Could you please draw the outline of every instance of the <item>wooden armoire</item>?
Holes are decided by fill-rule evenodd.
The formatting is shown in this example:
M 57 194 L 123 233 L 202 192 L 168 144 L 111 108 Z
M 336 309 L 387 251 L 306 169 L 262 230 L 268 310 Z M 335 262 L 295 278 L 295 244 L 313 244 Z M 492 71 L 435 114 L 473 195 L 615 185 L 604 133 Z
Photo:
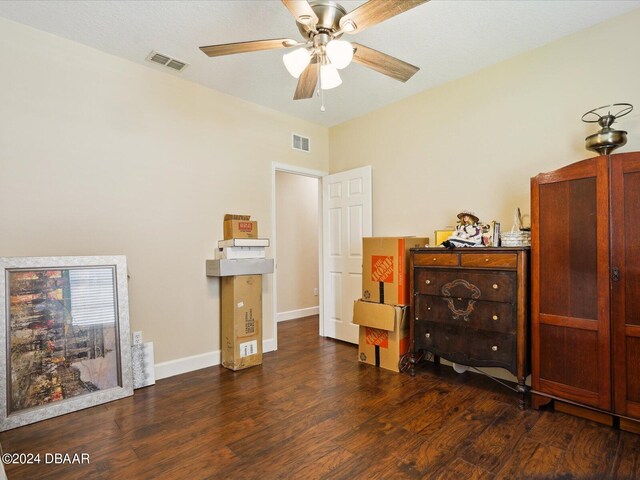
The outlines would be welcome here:
M 531 269 L 532 377 L 533 405 L 538 406 L 550 399 L 558 399 L 605 412 L 624 419 L 640 419 L 640 151 L 595 157 L 534 177 L 531 181 L 532 258 Z

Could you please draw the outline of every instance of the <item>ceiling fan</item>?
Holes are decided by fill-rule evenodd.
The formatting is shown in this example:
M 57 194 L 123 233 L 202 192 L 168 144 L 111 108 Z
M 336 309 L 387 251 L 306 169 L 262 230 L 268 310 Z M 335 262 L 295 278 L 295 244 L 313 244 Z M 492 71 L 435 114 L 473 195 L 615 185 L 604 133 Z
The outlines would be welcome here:
M 281 0 L 295 18 L 298 28 L 304 39 L 302 42 L 287 38 L 242 42 L 199 47 L 209 57 L 283 48 L 302 47 L 282 56 L 285 66 L 291 75 L 299 79 L 294 96 L 295 100 L 312 98 L 319 80 L 321 90 L 334 88 L 342 83 L 337 69 L 345 68 L 352 60 L 358 63 L 404 83 L 413 76 L 420 68 L 391 56 L 357 43 L 351 43 L 340 39 L 344 33 L 354 34 L 424 3 L 429 0 L 370 0 L 348 13 L 342 6 L 332 1 L 322 0 Z

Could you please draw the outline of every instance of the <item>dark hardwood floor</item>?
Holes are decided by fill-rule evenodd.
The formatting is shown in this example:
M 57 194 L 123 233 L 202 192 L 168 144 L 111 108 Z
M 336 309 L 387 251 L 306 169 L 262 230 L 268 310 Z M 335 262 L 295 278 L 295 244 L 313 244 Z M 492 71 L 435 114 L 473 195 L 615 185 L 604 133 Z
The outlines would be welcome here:
M 158 381 L 155 386 L 137 390 L 132 397 L 2 433 L 0 439 L 4 452 L 90 454 L 89 465 L 6 465 L 9 480 L 30 479 L 263 479 L 286 478 L 297 479 L 422 478 L 437 479 L 572 478 L 640 478 L 640 436 L 560 413 L 517 409 L 517 395 L 476 373 L 455 374 L 449 367 L 420 366 L 415 378 L 357 363 L 357 347 L 317 336 L 317 316 L 279 324 L 279 350 L 265 355 L 263 365 L 236 373 L 217 366 Z

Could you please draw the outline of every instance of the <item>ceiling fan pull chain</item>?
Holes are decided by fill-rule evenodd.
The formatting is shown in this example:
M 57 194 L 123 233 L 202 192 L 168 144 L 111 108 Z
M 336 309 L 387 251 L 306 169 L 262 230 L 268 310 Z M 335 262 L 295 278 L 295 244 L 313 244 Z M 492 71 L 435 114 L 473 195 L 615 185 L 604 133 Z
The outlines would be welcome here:
M 320 110 L 321 112 L 325 112 L 324 99 L 324 91 L 321 87 L 322 83 L 321 84 L 322 80 L 321 75 L 322 75 L 322 71 L 320 67 L 320 62 L 318 62 L 318 76 L 319 80 L 318 85 L 318 95 L 320 96 L 321 100 L 321 106 Z

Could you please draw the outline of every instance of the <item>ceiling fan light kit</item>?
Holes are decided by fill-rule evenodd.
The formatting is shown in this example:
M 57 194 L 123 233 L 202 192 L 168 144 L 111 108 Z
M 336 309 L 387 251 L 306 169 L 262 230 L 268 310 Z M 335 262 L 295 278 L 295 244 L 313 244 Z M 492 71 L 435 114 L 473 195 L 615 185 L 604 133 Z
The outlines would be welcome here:
M 283 56 L 283 61 L 288 72 L 295 78 L 299 78 L 302 73 L 309 64 L 311 59 L 311 54 L 307 48 L 301 48 L 293 51 L 284 55 Z
M 335 66 L 330 63 L 328 63 L 320 66 L 320 88 L 323 90 L 328 90 L 336 87 L 343 83 L 342 82 L 341 78 Z
M 338 69 L 344 69 L 350 64 L 353 58 L 353 47 L 351 43 L 343 40 L 331 40 L 325 47 L 327 56 L 331 63 Z
M 319 81 L 321 90 L 334 88 L 340 85 L 342 81 L 337 69 L 344 69 L 353 61 L 402 82 L 406 82 L 417 72 L 419 68 L 376 50 L 339 39 L 345 33 L 352 35 L 424 3 L 429 0 L 370 0 L 348 13 L 342 6 L 332 1 L 324 0 L 281 0 L 285 6 L 295 18 L 304 43 L 285 38 L 234 43 L 199 47 L 209 57 L 281 48 L 290 48 L 301 45 L 305 46 L 284 55 L 283 61 L 287 70 L 298 82 L 294 95 L 294 100 L 312 98 Z

